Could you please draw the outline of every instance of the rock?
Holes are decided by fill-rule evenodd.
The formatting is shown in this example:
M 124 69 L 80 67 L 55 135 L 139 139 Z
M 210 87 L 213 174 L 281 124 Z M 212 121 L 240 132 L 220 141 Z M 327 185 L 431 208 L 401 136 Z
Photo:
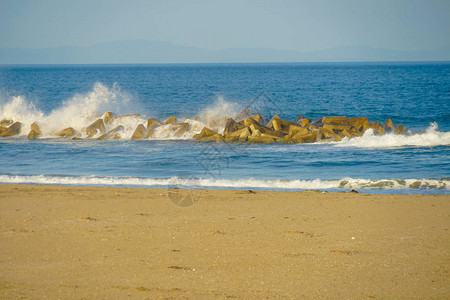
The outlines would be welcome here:
M 369 122 L 367 117 L 360 117 L 358 118 L 350 118 L 347 120 L 350 125 L 357 131 L 363 131 L 367 130 L 370 126 L 370 122 Z
M 346 129 L 349 130 L 351 129 L 351 125 L 347 124 L 343 124 L 327 123 L 323 125 L 323 128 L 327 129 L 334 130 L 338 131 Z
M 289 130 L 288 136 L 293 136 L 298 133 L 303 134 L 307 134 L 309 131 L 309 129 L 304 127 L 294 126 L 296 125 L 290 125 Z
M 0 126 L 0 137 L 8 137 L 17 135 L 21 133 L 21 129 L 22 125 L 20 122 L 14 122 L 13 124 L 8 127 L 6 127 Z
M 0 121 L 0 127 L 8 127 L 14 123 L 14 121 L 9 119 L 4 119 Z
M 385 123 L 384 122 L 383 127 L 387 133 L 388 132 L 395 131 L 395 129 L 396 129 L 392 120 L 391 119 L 387 119 Z
M 379 129 L 374 130 L 377 135 L 381 135 L 380 136 L 385 134 L 385 129 L 382 127 L 377 128 Z
M 378 121 L 374 121 L 371 127 L 375 131 L 379 128 L 381 127 L 381 123 Z
M 147 136 L 147 131 L 143 124 L 139 124 L 136 128 L 134 132 L 131 137 L 131 140 L 138 140 L 145 139 Z
M 94 136 L 98 133 L 100 133 L 104 134 L 106 131 L 103 119 L 98 119 L 86 128 L 86 133 L 88 138 L 92 138 Z
M 394 132 L 395 134 L 402 135 L 406 135 L 406 131 L 404 127 L 402 126 L 404 125 L 398 125 Z
M 254 120 L 259 123 L 261 123 L 262 119 L 262 116 L 259 114 L 255 114 L 257 115 L 254 115 L 250 117 L 249 118 Z
M 252 136 L 251 135 L 249 128 L 245 127 L 242 131 L 240 135 L 239 136 L 239 140 L 242 141 L 246 141 L 248 137 Z
M 204 127 L 200 133 L 193 136 L 193 138 L 197 140 L 198 141 L 217 140 L 218 138 L 220 141 L 220 137 L 217 136 L 220 135 L 216 132 L 206 127 Z
M 265 137 L 259 136 L 260 137 L 251 136 L 249 137 L 248 138 L 248 142 L 251 143 L 271 143 L 275 142 L 275 139 L 269 137 Z
M 341 131 L 340 136 L 343 137 L 351 138 L 353 137 L 351 133 L 346 129 L 345 129 Z
M 163 123 L 166 124 L 175 124 L 176 122 L 176 118 L 173 114 L 172 116 L 166 119 L 166 121 L 165 119 Z
M 347 117 L 343 116 L 334 116 L 332 117 L 323 117 L 322 119 L 322 123 L 327 124 L 325 123 L 334 124 L 348 124 L 348 120 Z
M 260 131 L 257 129 L 252 129 L 251 132 L 252 130 L 252 135 L 250 136 L 255 137 L 260 137 L 261 135 L 261 131 Z
M 69 137 L 73 136 L 77 134 L 76 130 L 75 130 L 71 127 L 67 128 L 66 128 L 59 132 L 58 133 L 57 135 L 61 137 Z
M 111 112 L 105 112 L 103 116 L 104 124 L 109 125 L 113 123 L 115 118 L 114 119 L 114 114 Z
M 35 132 L 40 135 L 42 133 L 40 128 L 38 124 L 35 122 L 30 125 L 30 130 Z
M 121 125 L 120 125 L 116 127 L 108 132 L 109 133 L 104 134 L 98 138 L 97 138 L 98 140 L 115 139 L 121 139 L 121 136 L 119 132 L 124 130 L 124 127 Z
M 248 118 L 244 120 L 241 122 L 245 125 L 244 126 L 249 128 L 252 132 L 256 130 L 258 130 L 262 133 L 264 133 L 271 132 L 272 130 L 262 125 L 256 121 L 250 118 Z
M 232 137 L 239 137 L 243 131 L 248 130 L 250 130 L 246 127 L 244 127 L 238 130 L 228 134 L 227 136 Z
M 147 130 L 152 130 L 156 128 L 157 127 L 162 125 L 159 121 L 153 118 L 149 118 L 147 121 Z
M 32 130 L 31 130 L 28 135 L 27 138 L 30 139 L 37 139 L 40 135 L 40 134 Z
M 303 120 L 304 120 L 304 116 L 302 115 L 298 115 L 296 122 L 297 124 Z
M 21 133 L 22 124 L 19 122 L 14 122 L 13 124 L 9 126 L 9 130 L 10 129 L 13 131 L 14 135 L 17 135 Z
M 342 139 L 342 137 L 337 134 L 332 130 L 328 129 L 321 127 L 323 128 L 319 128 L 319 133 L 321 134 L 321 138 L 333 141 L 341 141 Z
M 228 118 L 225 125 L 224 132 L 224 136 L 227 136 L 233 133 L 234 132 L 238 131 L 240 126 L 231 118 Z
M 13 134 L 12 130 L 11 130 L 7 127 L 0 126 L 0 137 L 5 137 L 12 136 Z
M 306 134 L 300 134 L 298 133 L 292 137 L 292 140 L 295 141 L 299 139 L 299 138 L 303 141 L 309 143 L 313 143 L 317 141 L 318 133 L 318 131 L 313 131 Z
M 181 123 L 179 124 L 173 125 L 174 130 L 175 128 L 174 136 L 176 137 L 180 137 L 189 130 L 190 126 L 190 124 L 188 123 Z
M 303 119 L 299 125 L 302 127 L 307 127 L 310 123 L 311 119 L 310 118 L 307 118 Z
M 276 141 L 280 141 L 280 142 L 284 140 L 284 137 L 280 137 L 276 135 L 272 134 L 265 133 L 261 133 L 261 137 L 270 138 L 274 139 Z
M 154 137 L 155 133 L 155 131 L 151 130 L 150 129 L 147 133 L 146 139 L 147 138 L 148 139 L 149 138 Z
M 41 135 L 41 131 L 39 125 L 35 122 L 30 125 L 30 131 L 27 137 L 29 139 L 36 139 Z

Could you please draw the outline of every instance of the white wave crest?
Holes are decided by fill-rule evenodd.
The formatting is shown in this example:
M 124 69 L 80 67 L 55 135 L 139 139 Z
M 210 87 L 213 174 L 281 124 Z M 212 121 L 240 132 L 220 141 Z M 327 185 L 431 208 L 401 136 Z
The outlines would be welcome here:
M 259 188 L 271 190 L 293 190 L 322 189 L 326 190 L 343 189 L 374 190 L 437 190 L 450 191 L 450 179 L 446 178 L 442 179 L 387 179 L 379 180 L 346 178 L 335 180 L 323 180 L 319 179 L 311 180 L 264 180 L 248 178 L 249 179 L 216 179 L 180 178 L 176 177 L 168 178 L 153 178 L 119 177 L 79 176 L 78 177 L 58 176 L 48 176 L 40 175 L 28 176 L 0 175 L 0 182 L 5 183 L 59 184 L 68 185 L 93 185 L 116 186 L 144 186 L 148 187 L 169 186 L 191 187 L 202 188 Z
M 405 135 L 399 135 L 391 133 L 380 136 L 375 135 L 372 129 L 367 130 L 362 137 L 356 137 L 351 139 L 345 138 L 340 142 L 335 143 L 335 146 L 340 147 L 376 148 L 393 148 L 410 146 L 427 147 L 446 145 L 450 145 L 450 132 L 439 132 L 437 123 L 431 123 L 429 127 L 424 132 Z
M 218 132 L 222 134 L 226 123 L 227 118 L 232 118 L 236 119 L 236 117 L 241 110 L 239 104 L 232 102 L 227 102 L 224 98 L 220 96 L 211 106 L 209 106 L 200 113 L 200 120 L 209 128 Z
M 116 85 L 109 88 L 100 83 L 96 83 L 91 91 L 85 94 L 78 94 L 66 101 L 64 101 L 60 107 L 53 110 L 47 115 L 35 107 L 34 103 L 26 100 L 24 96 L 17 96 L 5 101 L 5 99 L 1 102 L 7 102 L 0 106 L 0 120 L 12 120 L 21 122 L 23 127 L 21 135 L 27 135 L 31 124 L 34 122 L 38 123 L 44 137 L 54 136 L 64 128 L 71 127 L 80 132 L 98 118 L 106 111 L 112 111 L 120 113 L 127 113 L 130 108 L 136 109 L 137 103 L 131 103 L 131 97 Z M 141 119 L 139 120 L 133 120 L 129 126 L 124 126 L 135 128 L 138 124 L 146 122 Z M 131 137 L 131 132 L 126 135 Z

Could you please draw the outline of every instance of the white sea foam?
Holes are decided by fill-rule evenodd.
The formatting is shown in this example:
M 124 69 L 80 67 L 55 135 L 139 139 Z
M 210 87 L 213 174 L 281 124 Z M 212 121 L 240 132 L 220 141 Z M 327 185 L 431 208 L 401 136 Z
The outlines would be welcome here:
M 55 109 L 46 115 L 36 107 L 31 101 L 27 101 L 24 96 L 18 96 L 7 99 L 3 99 L 0 104 L 0 120 L 7 119 L 21 122 L 23 126 L 22 135 L 27 135 L 32 122 L 37 122 L 41 128 L 44 137 L 55 136 L 57 132 L 67 127 L 71 127 L 80 132 L 98 118 L 106 111 L 112 111 L 118 113 L 128 113 L 131 105 L 135 110 L 138 103 L 131 104 L 131 97 L 116 85 L 109 88 L 100 83 L 96 83 L 91 91 L 85 94 L 78 94 L 66 101 L 64 101 L 60 107 Z M 119 124 L 125 127 L 125 132 L 124 136 L 129 137 L 133 134 L 129 132 L 135 128 L 139 124 L 143 124 L 145 120 L 138 118 L 131 118 L 127 120 L 124 118 L 124 124 Z M 114 124 L 106 129 L 111 129 L 115 124 Z
M 411 146 L 426 147 L 445 145 L 450 145 L 450 132 L 442 132 L 438 131 L 438 125 L 435 123 L 431 123 L 429 127 L 424 132 L 418 133 L 411 133 L 407 135 L 386 134 L 382 136 L 376 136 L 371 128 L 367 130 L 362 137 L 356 137 L 351 139 L 345 138 L 340 142 L 336 143 L 336 147 L 347 147 L 370 148 L 391 148 Z
M 213 104 L 209 106 L 205 109 L 199 114 L 201 121 L 209 128 L 218 132 L 222 134 L 226 123 L 227 118 L 232 118 L 236 119 L 236 117 L 242 108 L 237 103 L 226 101 L 221 95 Z
M 323 180 L 319 179 L 311 180 L 264 180 L 248 178 L 249 179 L 217 179 L 209 178 L 205 179 L 189 178 L 180 178 L 176 177 L 157 179 L 152 178 L 120 177 L 77 176 L 79 177 L 57 176 L 48 176 L 40 175 L 28 176 L 0 175 L 0 183 L 7 183 L 57 184 L 72 185 L 93 185 L 116 186 L 130 186 L 161 187 L 170 186 L 206 188 L 255 188 L 285 190 L 293 190 L 320 189 L 331 190 L 335 189 L 378 190 L 437 190 L 450 191 L 450 178 L 438 179 L 385 179 L 379 180 L 346 178 L 335 180 Z

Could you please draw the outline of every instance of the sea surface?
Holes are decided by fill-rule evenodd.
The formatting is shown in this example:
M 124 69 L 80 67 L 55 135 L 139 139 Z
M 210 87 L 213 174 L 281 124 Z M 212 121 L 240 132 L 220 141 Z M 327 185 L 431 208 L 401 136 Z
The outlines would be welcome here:
M 239 189 L 349 191 L 353 189 L 365 193 L 395 193 L 450 194 L 450 62 L 438 63 L 303 63 L 281 64 L 178 64 L 154 65 L 0 65 L 0 120 L 9 119 L 23 123 L 21 136 L 0 138 L 0 183 L 13 183 L 156 187 L 228 188 Z M 252 144 L 197 142 L 191 138 L 205 125 L 221 131 L 224 117 L 237 117 L 245 107 L 253 113 L 260 113 L 268 119 L 277 114 L 284 119 L 296 121 L 298 114 L 314 119 L 326 116 L 368 117 L 371 122 L 378 120 L 382 123 L 389 118 L 407 128 L 407 136 L 391 134 L 376 136 L 369 130 L 363 137 L 337 142 L 306 144 Z M 78 140 L 59 138 L 55 133 L 70 126 L 80 132 L 108 110 L 116 115 L 139 114 L 121 119 L 121 139 L 109 140 L 84 139 Z M 163 120 L 173 115 L 181 122 L 186 118 L 192 127 L 181 136 L 176 136 L 171 128 L 162 127 L 150 139 L 133 141 L 129 138 L 138 124 L 144 124 L 149 117 Z M 40 139 L 28 140 L 29 125 L 37 121 L 43 132 Z

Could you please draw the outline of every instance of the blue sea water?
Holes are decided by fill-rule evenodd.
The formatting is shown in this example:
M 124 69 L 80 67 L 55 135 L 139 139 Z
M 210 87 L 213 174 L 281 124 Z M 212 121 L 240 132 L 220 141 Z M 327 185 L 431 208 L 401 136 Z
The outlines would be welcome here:
M 0 66 L 0 118 L 23 122 L 25 128 L 19 137 L 0 138 L 0 182 L 160 187 L 164 186 L 290 190 L 319 189 L 334 191 L 355 189 L 361 192 L 450 194 L 450 63 L 301 63 L 295 64 L 200 64 L 148 65 L 72 65 Z M 368 117 L 370 121 L 384 121 L 388 118 L 408 128 L 408 136 L 393 135 L 377 136 L 367 133 L 362 137 L 335 143 L 293 144 L 263 144 L 199 143 L 190 138 L 195 131 L 181 137 L 175 137 L 169 132 L 160 132 L 149 140 L 131 141 L 129 137 L 137 124 L 151 117 L 162 120 L 174 114 L 178 119 L 200 117 L 204 123 L 220 116 L 234 116 L 245 107 L 269 117 L 277 114 L 282 118 L 295 121 L 300 114 L 313 119 L 326 116 Z M 55 131 L 71 126 L 80 131 L 106 111 L 122 114 L 140 114 L 139 121 L 129 119 L 122 139 L 104 141 L 92 139 L 74 140 L 55 137 Z M 27 140 L 29 126 L 34 120 L 40 124 L 44 132 L 39 140 Z

